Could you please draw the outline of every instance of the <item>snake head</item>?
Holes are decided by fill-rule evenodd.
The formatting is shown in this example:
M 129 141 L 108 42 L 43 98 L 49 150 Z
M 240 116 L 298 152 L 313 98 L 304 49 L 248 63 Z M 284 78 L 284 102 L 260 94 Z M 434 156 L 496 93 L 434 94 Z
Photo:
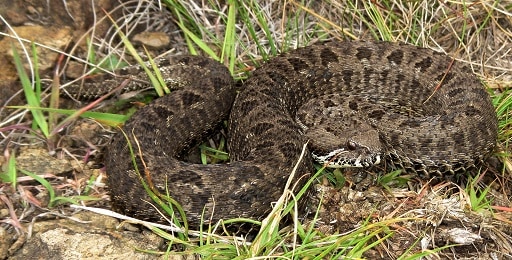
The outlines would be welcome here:
M 357 128 L 348 128 L 338 129 L 317 127 L 309 128 L 306 134 L 309 138 L 310 142 L 309 148 L 311 152 L 313 159 L 319 163 L 331 168 L 366 167 L 370 167 L 378 164 L 383 160 L 382 156 L 384 149 L 377 130 L 364 123 L 360 123 Z

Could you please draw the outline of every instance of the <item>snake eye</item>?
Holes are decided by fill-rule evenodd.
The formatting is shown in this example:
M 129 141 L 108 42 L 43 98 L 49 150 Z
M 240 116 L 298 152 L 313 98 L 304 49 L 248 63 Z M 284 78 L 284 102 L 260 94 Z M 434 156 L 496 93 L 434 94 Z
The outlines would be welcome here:
M 349 150 L 356 150 L 357 146 L 357 144 L 353 141 L 349 141 L 351 140 L 347 141 L 346 145 Z

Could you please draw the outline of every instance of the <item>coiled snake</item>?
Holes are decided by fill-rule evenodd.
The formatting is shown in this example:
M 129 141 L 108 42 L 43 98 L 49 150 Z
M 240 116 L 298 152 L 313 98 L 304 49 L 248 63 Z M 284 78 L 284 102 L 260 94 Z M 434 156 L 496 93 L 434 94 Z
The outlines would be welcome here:
M 488 94 L 467 65 L 434 51 L 409 45 L 384 42 L 328 42 L 297 49 L 272 59 L 254 72 L 237 96 L 232 78 L 224 66 L 208 58 L 181 56 L 163 61 L 160 67 L 169 86 L 179 89 L 138 110 L 122 128 L 135 150 L 135 155 L 141 175 L 148 181 L 147 175 L 161 194 L 168 194 L 183 206 L 191 225 L 198 225 L 202 215 L 208 220 L 213 212 L 213 220 L 241 217 L 261 218 L 278 198 L 289 175 L 298 159 L 304 144 L 310 139 L 309 148 L 316 158 L 325 160 L 339 166 L 367 166 L 379 162 L 384 163 L 389 169 L 398 168 L 424 177 L 453 175 L 475 167 L 493 151 L 497 136 L 497 119 Z M 159 219 L 159 213 L 146 202 L 151 201 L 142 186 L 128 150 L 125 135 L 120 133 L 114 136 L 107 153 L 106 167 L 112 202 L 115 209 L 126 214 L 144 219 Z M 203 139 L 228 116 L 230 164 L 203 165 L 187 163 L 180 159 L 184 151 Z M 303 181 L 313 172 L 310 155 L 300 165 L 295 179 Z M 148 79 L 142 78 L 132 84 L 138 85 Z M 138 153 L 142 152 L 143 164 Z

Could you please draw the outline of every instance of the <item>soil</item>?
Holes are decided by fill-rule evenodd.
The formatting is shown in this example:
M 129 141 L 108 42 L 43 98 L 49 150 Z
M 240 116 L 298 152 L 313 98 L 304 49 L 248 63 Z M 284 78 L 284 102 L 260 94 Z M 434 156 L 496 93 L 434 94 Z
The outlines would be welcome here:
M 436 257 L 450 259 L 469 259 L 512 258 L 512 212 L 498 211 L 492 216 L 486 210 L 479 211 L 463 209 L 469 199 L 456 192 L 460 187 L 452 183 L 442 182 L 437 184 L 418 181 L 408 187 L 396 188 L 391 192 L 382 186 L 375 186 L 376 176 L 366 172 L 361 179 L 356 173 L 341 187 L 333 187 L 326 179 L 316 185 L 319 197 L 311 201 L 311 207 L 316 208 L 316 202 L 322 201 L 318 221 L 310 224 L 325 234 L 343 233 L 355 229 L 363 223 L 386 223 L 395 234 L 381 246 L 368 251 L 365 257 L 371 259 L 386 259 L 399 256 L 411 248 L 415 252 L 457 244 L 458 246 L 445 248 L 436 253 Z M 84 211 L 69 207 L 69 202 L 50 207 L 51 199 L 49 192 L 31 178 L 24 176 L 18 178 L 17 187 L 0 182 L 0 259 L 24 259 L 36 257 L 42 259 L 80 259 L 84 258 L 107 259 L 144 259 L 161 258 L 160 254 L 145 253 L 136 249 L 161 251 L 166 249 L 166 243 L 162 238 L 140 226 L 122 225 L 118 219 Z M 0 158 L 2 172 L 7 169 L 9 155 L 16 156 L 17 167 L 45 177 L 52 185 L 58 196 L 64 197 L 86 195 L 90 199 L 84 200 L 83 205 L 109 209 L 110 205 L 107 190 L 103 183 L 108 174 L 103 171 L 102 152 L 113 132 L 111 128 L 91 120 L 80 119 L 69 124 L 51 140 L 44 142 L 36 137 L 25 134 L 8 136 L 0 146 L 5 155 Z M 87 42 L 83 36 L 88 34 L 93 24 L 104 16 L 103 10 L 113 10 L 119 2 L 114 0 L 80 1 L 13 0 L 0 2 L 0 15 L 6 19 L 12 29 L 3 24 L 0 28 L 3 32 L 15 32 L 21 37 L 62 51 L 73 52 L 78 56 L 86 54 Z M 11 47 L 14 39 L 4 36 L 0 38 L 0 105 L 25 105 L 13 59 Z M 168 29 L 162 31 L 137 33 L 134 41 L 150 45 L 153 52 L 160 53 L 171 47 L 184 49 L 181 38 L 172 37 Z M 53 78 L 52 72 L 60 63 L 59 54 L 46 48 L 37 47 L 40 74 L 46 78 Z M 494 183 L 491 190 L 493 206 L 508 206 L 510 195 L 499 191 L 510 190 L 507 183 Z M 83 67 L 68 61 L 66 69 L 60 76 L 74 78 L 82 72 Z M 493 177 L 500 174 L 500 165 L 492 160 L 484 178 L 492 180 L 483 183 L 492 183 Z M 95 35 L 108 37 L 110 25 L 108 21 L 95 26 Z M 84 105 L 74 101 L 62 100 L 62 107 L 74 107 Z M 31 115 L 26 115 L 18 121 L 17 127 L 25 126 Z M 7 118 L 13 110 L 1 109 L 0 119 Z M 176 256 L 176 259 L 192 259 L 196 256 Z M 120 13 L 111 12 L 113 19 L 119 17 Z M 18 51 L 23 52 L 19 45 L 15 45 Z

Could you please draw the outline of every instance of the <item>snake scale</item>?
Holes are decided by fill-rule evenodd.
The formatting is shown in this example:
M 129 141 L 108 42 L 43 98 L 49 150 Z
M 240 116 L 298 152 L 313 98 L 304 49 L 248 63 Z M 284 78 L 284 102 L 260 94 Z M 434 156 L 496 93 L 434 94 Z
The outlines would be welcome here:
M 283 188 L 307 140 L 315 158 L 331 162 L 333 166 L 369 166 L 380 162 L 390 169 L 401 169 L 424 177 L 441 176 L 448 177 L 474 168 L 493 151 L 497 136 L 497 119 L 488 94 L 467 64 L 460 63 L 445 55 L 432 50 L 400 43 L 355 41 L 333 42 L 318 43 L 277 56 L 253 72 L 237 95 L 231 74 L 224 66 L 210 59 L 191 56 L 180 56 L 166 59 L 159 65 L 168 85 L 176 90 L 138 110 L 122 128 L 126 136 L 120 132 L 114 136 L 106 154 L 106 167 L 113 208 L 120 212 L 143 219 L 162 221 L 157 210 L 148 203 L 150 199 L 143 188 L 128 149 L 126 135 L 133 147 L 138 167 L 145 181 L 151 183 L 162 194 L 168 194 L 181 204 L 191 225 L 197 227 L 203 215 L 206 222 L 239 217 L 261 219 L 283 192 Z M 185 151 L 206 137 L 228 117 L 228 145 L 231 163 L 207 165 L 193 164 L 181 160 Z M 314 170 L 309 154 L 299 165 L 295 180 L 302 184 Z M 143 78 L 133 81 L 136 87 L 148 80 Z M 120 73 L 126 75 L 132 73 L 129 69 Z

